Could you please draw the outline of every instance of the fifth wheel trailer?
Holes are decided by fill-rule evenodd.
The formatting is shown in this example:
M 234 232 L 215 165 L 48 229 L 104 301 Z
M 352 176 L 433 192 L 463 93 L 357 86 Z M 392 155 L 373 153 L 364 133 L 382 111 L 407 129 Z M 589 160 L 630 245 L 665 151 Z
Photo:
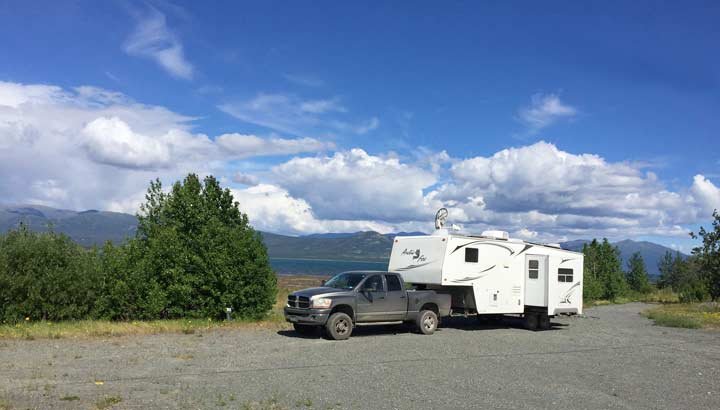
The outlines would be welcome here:
M 393 244 L 388 271 L 402 273 L 405 282 L 441 293 L 450 293 L 452 311 L 456 313 L 486 315 L 515 314 L 523 315 L 529 328 L 546 328 L 550 326 L 549 318 L 561 314 L 581 314 L 583 295 L 583 254 L 562 249 L 558 246 L 533 243 L 509 238 L 506 232 L 489 231 L 477 236 L 452 234 L 441 226 L 432 235 L 396 237 Z

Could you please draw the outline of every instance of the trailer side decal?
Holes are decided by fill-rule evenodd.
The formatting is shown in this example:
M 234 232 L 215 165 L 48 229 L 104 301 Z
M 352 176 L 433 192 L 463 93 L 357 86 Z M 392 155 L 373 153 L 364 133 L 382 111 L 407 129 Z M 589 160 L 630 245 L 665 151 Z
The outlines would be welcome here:
M 509 251 L 511 256 L 512 255 L 516 252 L 511 248 L 503 245 L 490 242 L 486 242 L 485 240 L 481 240 L 477 241 L 473 241 L 462 245 L 458 245 L 450 254 L 454 253 L 458 250 L 467 246 L 474 244 L 495 246 L 503 248 Z
M 431 261 L 423 263 L 412 265 L 412 264 L 405 267 L 396 269 L 398 271 L 404 271 L 420 267 L 433 263 L 435 261 Z
M 560 263 L 561 264 L 562 264 L 569 261 L 575 260 L 578 258 L 569 258 L 565 259 L 562 259 Z
M 458 283 L 459 282 L 463 282 L 475 280 L 483 277 L 487 275 L 488 274 L 482 274 L 477 276 L 471 277 L 467 277 L 460 279 L 453 280 L 452 282 Z M 492 265 L 492 266 L 481 271 L 480 273 L 484 273 L 489 271 L 496 267 L 498 265 Z
M 560 303 L 563 304 L 571 304 L 570 298 L 573 294 L 575 290 L 576 289 L 580 286 L 580 282 L 577 282 L 569 288 L 567 292 L 561 297 L 561 299 Z

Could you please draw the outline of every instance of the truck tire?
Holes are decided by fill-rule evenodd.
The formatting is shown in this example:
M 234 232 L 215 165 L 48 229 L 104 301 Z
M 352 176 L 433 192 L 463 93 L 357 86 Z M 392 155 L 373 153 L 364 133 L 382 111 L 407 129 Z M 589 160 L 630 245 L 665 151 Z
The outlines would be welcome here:
M 349 338 L 352 332 L 353 326 L 352 319 L 347 314 L 340 312 L 336 312 L 329 317 L 325 326 L 325 333 L 328 338 L 335 340 L 344 340 Z
M 316 326 L 300 324 L 294 323 L 293 326 L 295 331 L 300 334 L 303 335 L 309 335 L 315 333 L 316 329 Z
M 526 313 L 525 316 L 525 328 L 528 330 L 533 330 L 533 331 L 538 329 L 539 321 L 539 315 L 535 313 Z
M 419 312 L 416 323 L 418 329 L 420 333 L 427 335 L 432 335 L 437 328 L 438 324 L 438 320 L 437 316 L 433 311 L 429 310 L 424 310 Z
M 539 329 L 543 330 L 547 330 L 551 329 L 551 325 L 550 318 L 547 314 L 542 314 L 540 315 L 539 316 L 539 321 L 538 325 Z

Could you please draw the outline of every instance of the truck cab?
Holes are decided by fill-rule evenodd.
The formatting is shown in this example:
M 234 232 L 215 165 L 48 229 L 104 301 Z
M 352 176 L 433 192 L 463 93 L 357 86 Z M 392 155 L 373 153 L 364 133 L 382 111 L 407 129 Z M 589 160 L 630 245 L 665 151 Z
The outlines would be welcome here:
M 436 330 L 440 317 L 450 315 L 450 296 L 430 291 L 407 289 L 401 274 L 394 272 L 354 271 L 340 273 L 324 283 L 321 287 L 305 289 L 290 294 L 284 311 L 286 320 L 292 323 L 296 331 L 304 334 L 321 327 L 329 338 L 337 340 L 347 339 L 351 334 L 354 326 L 362 324 L 414 323 L 422 334 L 432 334 Z

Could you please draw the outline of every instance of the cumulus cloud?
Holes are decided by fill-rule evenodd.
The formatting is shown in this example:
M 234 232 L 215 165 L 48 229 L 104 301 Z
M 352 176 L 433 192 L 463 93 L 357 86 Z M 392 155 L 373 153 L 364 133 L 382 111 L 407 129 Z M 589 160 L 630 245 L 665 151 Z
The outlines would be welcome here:
M 139 17 L 135 28 L 124 44 L 124 50 L 128 55 L 152 59 L 172 76 L 183 79 L 192 79 L 194 70 L 193 65 L 187 60 L 184 54 L 183 46 L 179 39 L 167 26 L 166 16 L 155 8 L 148 6 L 146 12 Z
M 74 209 L 105 209 L 134 213 L 150 180 L 159 177 L 168 184 L 190 173 L 223 175 L 230 161 L 255 155 L 278 155 L 331 147 L 318 140 L 246 137 L 244 150 L 233 152 L 203 134 L 191 132 L 193 118 L 178 114 L 161 107 L 141 104 L 120 93 L 88 86 L 69 89 L 48 85 L 30 85 L 0 82 L 0 176 L 0 197 L 4 202 L 35 203 Z
M 532 96 L 530 105 L 519 110 L 517 115 L 520 122 L 527 126 L 530 132 L 534 133 L 554 123 L 560 119 L 573 117 L 578 113 L 574 107 L 564 104 L 556 94 L 536 94 Z
M 242 158 L 256 156 L 288 155 L 306 152 L 317 152 L 334 148 L 334 144 L 328 142 L 324 142 L 313 138 L 307 138 L 287 139 L 274 137 L 270 138 L 262 138 L 252 135 L 247 135 L 234 133 L 232 134 L 224 134 L 216 138 L 216 143 L 231 155 L 237 158 Z
M 233 189 L 233 195 L 240 204 L 241 209 L 251 215 L 254 226 L 260 230 L 290 234 L 337 232 L 349 232 L 373 230 L 383 233 L 393 232 L 393 227 L 389 225 L 367 220 L 324 219 L 316 217 L 309 203 L 303 199 L 299 199 L 292 196 L 284 189 L 275 185 L 261 184 L 243 190 Z
M 343 114 L 347 112 L 346 108 L 342 106 L 337 98 L 313 100 L 305 100 L 293 95 L 261 93 L 249 100 L 219 105 L 219 109 L 243 121 L 281 132 L 297 135 L 330 132 L 343 132 L 359 134 L 366 133 L 378 127 L 380 121 L 376 118 L 372 118 L 364 122 L 355 123 L 337 119 L 335 114 Z
M 537 230 L 551 230 L 559 233 L 576 233 L 583 230 L 613 232 L 678 234 L 686 231 L 679 226 L 698 219 L 698 208 L 691 206 L 692 198 L 680 193 L 668 191 L 653 173 L 643 173 L 641 169 L 625 162 L 611 163 L 593 154 L 573 154 L 560 150 L 553 144 L 539 142 L 532 145 L 502 150 L 489 157 L 475 157 L 456 162 L 450 169 L 452 180 L 429 194 L 433 199 L 450 204 L 461 210 L 457 217 L 464 222 L 474 224 L 499 225 Z
M 257 177 L 253 175 L 240 172 L 237 172 L 233 177 L 233 181 L 240 184 L 249 186 L 253 186 L 258 185 L 259 181 Z
M 377 219 L 387 221 L 406 221 L 429 216 L 434 210 L 428 208 L 422 191 L 436 182 L 436 178 L 432 173 L 418 167 L 402 163 L 396 158 L 370 155 L 363 150 L 355 148 L 349 151 L 337 152 L 331 156 L 296 158 L 273 168 L 273 173 L 278 182 L 289 191 L 291 195 L 305 199 L 312 207 L 318 217 L 326 219 Z
M 720 209 L 720 189 L 704 176 L 699 174 L 694 176 L 694 178 L 691 190 L 695 199 L 703 210 L 707 213 L 709 213 L 716 209 Z

